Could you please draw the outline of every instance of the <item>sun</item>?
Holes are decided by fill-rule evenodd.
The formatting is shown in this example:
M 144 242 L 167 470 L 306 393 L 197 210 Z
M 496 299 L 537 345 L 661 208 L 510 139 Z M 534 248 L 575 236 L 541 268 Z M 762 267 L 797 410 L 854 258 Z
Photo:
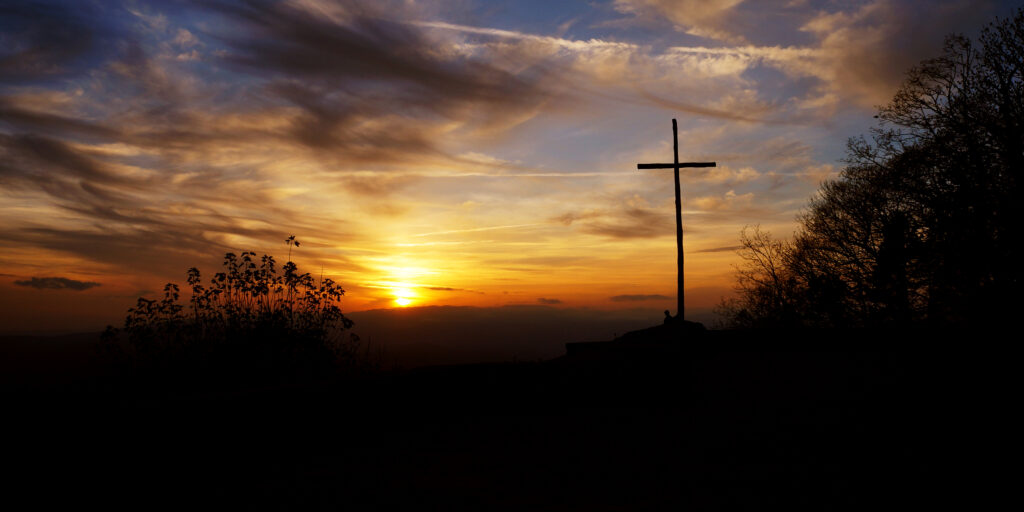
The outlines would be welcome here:
M 403 258 L 397 258 L 398 261 L 391 261 L 387 263 L 397 263 L 392 265 L 386 265 L 379 267 L 382 273 L 381 280 L 375 282 L 374 287 L 382 290 L 390 296 L 393 307 L 403 308 L 422 304 L 425 298 L 419 294 L 424 287 L 421 283 L 424 277 L 436 274 L 438 272 L 429 269 L 415 266 L 407 265 Z
M 394 304 L 400 307 L 406 307 L 412 304 L 416 294 L 410 288 L 393 288 L 392 293 L 395 297 Z

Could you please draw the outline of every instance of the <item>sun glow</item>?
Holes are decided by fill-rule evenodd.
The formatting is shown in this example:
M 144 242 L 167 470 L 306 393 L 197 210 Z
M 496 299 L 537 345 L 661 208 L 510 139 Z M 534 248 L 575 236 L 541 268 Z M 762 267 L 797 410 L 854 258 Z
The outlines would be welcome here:
M 394 297 L 394 304 L 400 307 L 406 307 L 412 304 L 416 295 L 410 288 L 395 288 L 391 290 Z
M 374 287 L 379 288 L 390 296 L 390 301 L 394 307 L 407 307 L 421 303 L 425 297 L 420 296 L 420 291 L 423 287 L 422 280 L 426 276 L 431 276 L 438 272 L 429 269 L 411 265 L 404 256 L 399 255 L 388 259 L 387 264 L 378 267 L 381 271 L 383 279 L 375 282 Z

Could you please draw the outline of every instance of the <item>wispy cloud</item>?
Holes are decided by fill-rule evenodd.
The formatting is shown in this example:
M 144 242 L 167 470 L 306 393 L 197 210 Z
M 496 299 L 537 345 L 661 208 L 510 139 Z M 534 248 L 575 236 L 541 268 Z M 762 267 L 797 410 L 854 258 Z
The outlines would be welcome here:
M 75 280 L 63 277 L 33 277 L 29 280 L 18 280 L 13 283 L 19 286 L 28 287 L 38 289 L 67 290 L 81 291 L 102 285 L 97 282 Z
M 648 22 L 660 19 L 667 19 L 678 29 L 694 35 L 723 40 L 744 40 L 744 36 L 735 29 L 739 28 L 731 25 L 734 8 L 743 0 L 615 0 L 614 5 L 617 10 L 637 17 Z
M 630 295 L 618 295 L 609 297 L 609 300 L 616 302 L 639 302 L 671 299 L 671 297 L 659 294 L 650 294 Z
M 85 64 L 83 60 L 97 50 L 109 29 L 102 23 L 97 23 L 95 9 L 87 3 L 76 2 L 71 5 L 52 1 L 28 2 L 12 1 L 5 4 L 0 10 L 3 17 L 4 43 L 5 48 L 0 61 L 0 83 L 10 83 L 25 84 L 44 79 L 63 78 L 82 71 Z
M 491 226 L 476 228 L 461 229 L 431 232 L 415 234 L 410 236 L 417 237 L 422 237 L 442 235 L 470 233 L 500 230 L 525 228 L 540 225 L 536 223 L 531 223 L 529 224 L 520 224 L 497 226 Z
M 673 221 L 665 212 L 652 209 L 645 199 L 636 195 L 622 199 L 618 209 L 596 209 L 565 213 L 552 218 L 552 221 L 568 226 L 573 226 L 585 233 L 619 239 L 631 239 L 650 238 L 674 234 Z
M 693 251 L 693 253 L 713 253 L 730 252 L 734 252 L 743 248 L 743 246 L 739 245 L 732 245 L 728 246 L 715 247 Z

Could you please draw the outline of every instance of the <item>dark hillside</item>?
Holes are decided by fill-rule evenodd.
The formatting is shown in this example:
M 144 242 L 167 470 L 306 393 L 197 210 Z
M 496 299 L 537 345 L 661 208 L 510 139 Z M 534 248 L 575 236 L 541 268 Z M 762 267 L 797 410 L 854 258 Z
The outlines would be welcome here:
M 999 448 L 1012 372 L 998 350 L 964 352 L 962 342 L 975 332 L 917 338 L 880 331 L 711 332 L 674 345 L 643 344 L 581 359 L 570 356 L 540 363 L 500 363 L 430 367 L 326 383 L 227 393 L 142 395 L 123 391 L 113 396 L 84 388 L 22 400 L 16 424 L 18 481 L 15 486 L 46 509 L 63 501 L 150 508 L 185 506 L 202 508 L 327 509 L 406 506 L 466 509 L 661 510 L 668 506 L 694 505 L 701 509 L 763 508 L 774 504 L 788 508 L 864 510 L 883 501 L 907 508 L 967 500 L 977 506 L 974 485 L 991 476 L 979 454 Z
M 661 313 L 653 309 L 642 310 L 604 311 L 579 308 L 556 308 L 544 306 L 508 306 L 493 308 L 435 306 L 415 308 L 372 310 L 347 314 L 355 321 L 354 332 L 370 344 L 372 351 L 379 355 L 385 368 L 396 366 L 407 368 L 427 365 L 514 361 L 534 361 L 551 359 L 563 355 L 565 342 L 604 340 L 659 320 Z
M 71 383 L 89 376 L 94 376 L 100 371 L 96 345 L 100 338 L 99 333 L 80 333 L 56 336 L 0 336 L 0 387 L 19 386 L 46 387 Z

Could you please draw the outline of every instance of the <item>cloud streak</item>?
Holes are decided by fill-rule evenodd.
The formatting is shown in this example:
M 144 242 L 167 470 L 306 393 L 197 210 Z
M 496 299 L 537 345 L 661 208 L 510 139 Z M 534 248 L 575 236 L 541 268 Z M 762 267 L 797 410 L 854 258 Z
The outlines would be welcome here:
M 33 277 L 29 280 L 24 280 L 14 281 L 15 285 L 43 290 L 63 290 L 82 291 L 102 285 L 97 282 L 75 280 L 63 277 Z
M 104 25 L 95 21 L 95 14 L 87 3 L 76 3 L 70 6 L 59 2 L 29 2 L 11 1 L 0 7 L 0 28 L 3 32 L 5 50 L 0 55 L 0 83 L 12 83 L 23 84 L 45 79 L 66 77 L 82 70 L 82 59 L 91 54 L 103 37 Z
M 659 294 L 648 294 L 630 295 L 617 295 L 608 298 L 613 302 L 643 302 L 648 301 L 669 300 L 671 297 Z
M 743 0 L 615 0 L 614 7 L 621 12 L 633 15 L 649 23 L 658 19 L 667 19 L 679 30 L 702 37 L 725 40 L 743 40 L 742 35 L 736 32 L 736 27 L 732 26 L 732 15 L 736 7 Z
M 445 45 L 428 37 L 425 32 L 368 3 L 348 2 L 333 17 L 284 2 L 253 1 L 203 3 L 222 15 L 235 28 L 223 39 L 228 48 L 221 59 L 238 71 L 265 80 L 272 97 L 298 108 L 302 113 L 293 119 L 288 136 L 311 149 L 354 156 L 364 161 L 406 160 L 402 152 L 429 154 L 441 152 L 428 134 L 436 116 L 463 121 L 469 114 L 482 124 L 517 110 L 532 108 L 549 97 L 536 76 L 528 72 L 514 73 L 483 60 L 437 50 Z

